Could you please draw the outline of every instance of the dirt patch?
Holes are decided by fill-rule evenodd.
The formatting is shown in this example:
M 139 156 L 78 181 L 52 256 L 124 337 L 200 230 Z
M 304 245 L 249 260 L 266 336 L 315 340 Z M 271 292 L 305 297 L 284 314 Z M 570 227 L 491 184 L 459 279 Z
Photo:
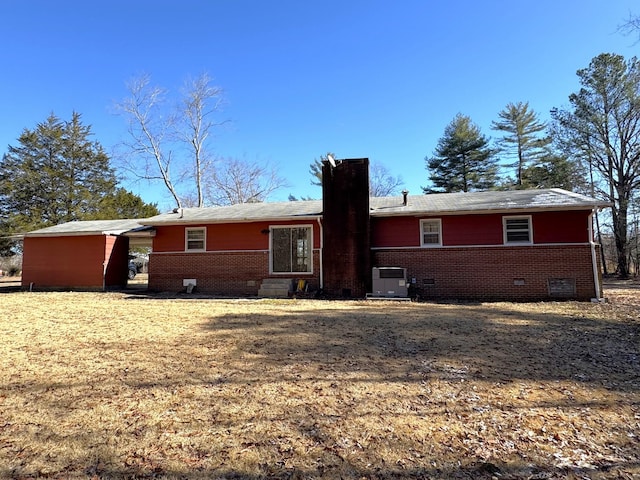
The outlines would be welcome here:
M 637 478 L 640 474 L 640 311 L 631 294 L 618 289 L 606 304 L 574 302 L 463 304 L 337 302 L 292 300 L 202 300 L 137 298 L 120 293 L 16 293 L 3 295 L 0 333 L 0 477 L 11 478 L 320 478 L 371 479 L 410 478 Z

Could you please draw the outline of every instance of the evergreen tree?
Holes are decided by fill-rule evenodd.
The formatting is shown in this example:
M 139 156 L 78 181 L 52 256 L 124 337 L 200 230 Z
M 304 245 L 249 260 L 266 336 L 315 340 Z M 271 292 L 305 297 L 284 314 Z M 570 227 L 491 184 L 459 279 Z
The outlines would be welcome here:
M 108 157 L 99 143 L 91 140 L 91 128 L 82 124 L 80 114 L 74 112 L 70 121 L 63 121 L 52 114 L 33 130 L 25 129 L 18 139 L 19 146 L 10 146 L 0 162 L 0 236 L 13 233 L 21 233 L 69 221 L 101 218 L 106 204 L 111 216 L 116 214 L 113 206 L 116 197 L 123 195 L 116 190 L 117 181 L 114 170 L 110 166 Z
M 98 210 L 96 213 L 96 219 L 102 219 L 106 220 L 113 219 L 123 219 L 146 218 L 160 214 L 156 204 L 150 204 L 146 203 L 137 195 L 123 188 L 117 188 L 114 193 L 104 197 L 100 201 Z
M 468 116 L 458 114 L 450 124 L 445 128 L 444 135 L 439 140 L 434 156 L 425 158 L 427 169 L 430 174 L 429 178 L 434 187 L 422 187 L 425 193 L 460 192 L 479 190 L 485 190 L 495 187 L 497 180 L 497 167 L 494 157 L 494 152 L 489 146 L 489 139 L 481 134 L 479 127 L 473 123 Z
M 611 204 L 611 215 L 616 246 L 618 274 L 623 277 L 629 276 L 628 250 L 629 246 L 629 225 L 628 218 L 629 208 L 640 189 L 640 88 L 640 62 L 635 57 L 627 61 L 620 55 L 603 53 L 593 59 L 588 67 L 577 72 L 581 86 L 580 90 L 569 97 L 572 110 L 553 110 L 552 115 L 565 133 L 563 140 L 568 149 L 575 151 L 590 167 L 593 173 L 601 178 L 602 183 L 594 182 L 594 189 Z
M 515 162 L 508 166 L 516 169 L 516 177 L 515 184 L 519 187 L 528 187 L 537 185 L 527 185 L 525 181 L 525 171 L 528 167 L 533 166 L 547 153 L 546 148 L 551 142 L 551 138 L 539 135 L 546 129 L 546 124 L 539 121 L 537 114 L 529 108 L 528 103 L 517 102 L 519 103 L 510 103 L 498 114 L 501 120 L 492 122 L 492 129 L 505 133 L 498 142 L 499 146 L 510 156 L 515 158 Z
M 552 153 L 549 153 L 538 160 L 535 165 L 527 166 L 523 172 L 523 185 L 529 188 L 533 187 L 542 188 L 561 188 L 570 191 L 581 191 L 587 193 L 587 184 L 585 174 L 578 163 L 570 160 L 564 156 Z
M 309 172 L 311 176 L 311 184 L 317 186 L 322 186 L 322 166 L 323 162 L 328 160 L 329 155 L 335 158 L 335 154 L 331 152 L 327 152 L 325 155 L 321 155 L 319 159 L 314 159 L 314 161 L 310 164 L 310 168 Z

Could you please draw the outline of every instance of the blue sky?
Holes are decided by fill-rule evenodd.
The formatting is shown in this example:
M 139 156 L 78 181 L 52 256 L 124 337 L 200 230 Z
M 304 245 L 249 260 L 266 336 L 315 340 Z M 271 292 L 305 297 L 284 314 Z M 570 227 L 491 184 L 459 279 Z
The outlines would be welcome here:
M 423 157 L 431 155 L 446 126 L 458 112 L 469 115 L 486 136 L 496 138 L 490 123 L 509 102 L 526 101 L 546 121 L 551 108 L 567 106 L 569 95 L 579 89 L 576 70 L 587 67 L 592 58 L 605 51 L 629 57 L 640 54 L 640 44 L 616 31 L 631 13 L 640 14 L 638 0 L 441 1 L 413 0 L 383 1 L 149 0 L 69 1 L 3 0 L 0 4 L 3 40 L 0 46 L 0 155 L 13 145 L 24 128 L 32 129 L 52 112 L 66 120 L 76 110 L 108 152 L 127 136 L 125 119 L 113 113 L 115 104 L 127 96 L 126 81 L 143 73 L 150 74 L 154 83 L 176 93 L 186 78 L 206 72 L 225 90 L 226 104 L 220 118 L 230 122 L 218 132 L 212 147 L 216 155 L 262 161 L 275 165 L 290 185 L 271 196 L 270 200 L 286 200 L 288 195 L 320 197 L 320 188 L 310 185 L 309 163 L 329 150 L 341 158 L 368 157 L 402 178 L 411 194 L 419 194 L 428 181 Z M 127 187 L 166 210 L 174 205 L 161 187 L 127 183 Z

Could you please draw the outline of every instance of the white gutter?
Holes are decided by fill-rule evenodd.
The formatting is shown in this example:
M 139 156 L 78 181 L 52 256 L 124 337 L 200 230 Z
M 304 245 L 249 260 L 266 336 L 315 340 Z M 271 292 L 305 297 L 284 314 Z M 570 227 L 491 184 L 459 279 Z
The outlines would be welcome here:
M 511 208 L 503 207 L 492 209 L 482 208 L 484 209 L 444 209 L 440 210 L 436 209 L 427 210 L 409 209 L 401 206 L 389 207 L 370 208 L 370 217 L 383 217 L 414 216 L 418 217 L 427 216 L 447 216 L 470 215 L 504 214 L 513 215 L 527 213 L 558 211 L 570 211 L 587 210 L 594 207 L 594 205 L 556 205 L 554 206 L 535 206 Z
M 317 222 L 319 226 L 320 240 L 319 264 L 320 271 L 319 274 L 319 280 L 320 282 L 319 289 L 324 289 L 323 278 L 323 229 L 321 221 L 321 217 L 317 217 Z
M 594 240 L 593 221 L 594 211 L 593 213 L 593 209 L 589 216 L 589 241 L 591 248 L 592 265 L 594 281 L 595 291 L 595 299 L 599 301 L 602 297 L 599 273 L 597 263 L 596 244 Z
M 321 219 L 321 215 L 313 214 L 299 214 L 301 215 L 296 215 L 281 217 L 253 217 L 208 219 L 204 218 L 200 219 L 196 218 L 190 219 L 169 219 L 165 221 L 156 221 L 148 222 L 144 221 L 141 225 L 150 227 L 171 226 L 200 225 L 219 224 L 251 223 L 264 222 L 288 222 L 304 220 L 313 220 L 313 218 Z

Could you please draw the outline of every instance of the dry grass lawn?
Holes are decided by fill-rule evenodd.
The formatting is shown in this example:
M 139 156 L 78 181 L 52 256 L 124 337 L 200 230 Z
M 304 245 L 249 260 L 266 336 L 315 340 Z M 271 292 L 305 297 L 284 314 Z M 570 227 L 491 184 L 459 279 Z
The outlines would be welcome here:
M 0 293 L 0 478 L 160 478 L 295 479 L 312 478 L 379 479 L 401 478 L 618 479 L 640 478 L 640 289 L 610 291 L 611 303 L 457 304 L 283 300 L 223 300 L 129 296 L 123 293 Z

